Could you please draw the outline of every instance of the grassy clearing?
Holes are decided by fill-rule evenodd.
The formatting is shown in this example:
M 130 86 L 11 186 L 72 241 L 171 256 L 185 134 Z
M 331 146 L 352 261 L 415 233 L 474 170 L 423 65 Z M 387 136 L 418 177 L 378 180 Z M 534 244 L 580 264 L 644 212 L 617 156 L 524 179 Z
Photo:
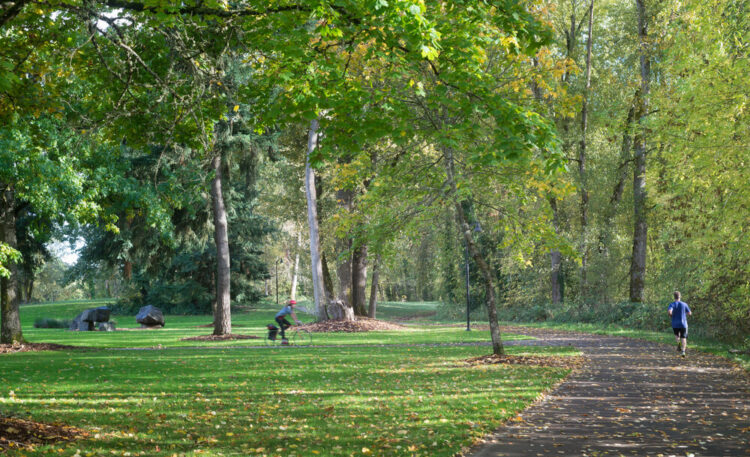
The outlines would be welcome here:
M 4 412 L 47 422 L 59 421 L 92 430 L 92 439 L 24 452 L 25 456 L 74 455 L 79 448 L 82 455 L 144 455 L 155 456 L 232 455 L 241 456 L 284 455 L 410 455 L 450 456 L 519 411 L 568 373 L 563 369 L 515 366 L 464 367 L 460 360 L 486 353 L 486 348 L 471 347 L 409 348 L 397 347 L 385 351 L 368 347 L 351 348 L 180 350 L 19 353 L 3 358 L 4 371 L 0 377 L 0 406 Z
M 642 339 L 661 343 L 674 344 L 675 339 L 670 327 L 663 332 L 627 329 L 619 326 L 582 323 L 554 323 L 544 322 L 523 324 L 515 323 L 509 323 L 509 325 L 526 325 L 531 327 L 548 328 L 597 334 L 619 336 Z M 750 371 L 750 354 L 733 354 L 728 351 L 736 347 L 715 340 L 690 336 L 688 340 L 688 351 L 696 350 L 715 354 L 728 359 L 740 365 L 746 370 Z
M 315 335 L 314 343 L 322 347 L 296 348 L 261 348 L 262 341 L 244 340 L 233 343 L 246 347 L 217 347 L 217 343 L 180 342 L 181 337 L 210 334 L 211 329 L 195 327 L 210 322 L 209 316 L 166 316 L 167 327 L 158 331 L 74 332 L 57 329 L 33 329 L 36 317 L 71 318 L 84 309 L 101 303 L 70 303 L 22 306 L 25 337 L 34 342 L 51 342 L 108 348 L 86 351 L 18 353 L 2 356 L 3 369 L 0 373 L 0 412 L 44 422 L 60 422 L 89 430 L 91 437 L 81 441 L 39 447 L 31 451 L 11 451 L 10 455 L 39 456 L 259 456 L 451 456 L 512 417 L 569 373 L 567 369 L 516 365 L 468 366 L 461 361 L 489 353 L 487 346 L 400 346 L 396 344 L 489 341 L 488 332 L 467 332 L 460 327 L 438 327 L 418 324 L 408 331 Z M 265 324 L 271 321 L 277 306 L 271 306 L 232 316 L 236 333 L 262 335 Z M 570 348 L 508 347 L 509 354 L 572 355 L 579 354 Z M 409 311 L 425 312 L 429 305 L 392 304 L 381 309 L 392 321 L 409 316 Z M 113 316 L 119 326 L 137 326 L 132 316 Z M 162 344 L 163 350 L 113 349 L 121 347 L 143 348 Z M 368 344 L 390 344 L 386 349 Z
M 71 332 L 64 329 L 33 329 L 33 322 L 38 318 L 72 319 L 84 309 L 105 304 L 105 300 L 95 302 L 65 302 L 53 304 L 26 305 L 21 308 L 21 314 L 24 336 L 28 341 L 103 348 L 144 347 L 182 347 L 207 346 L 211 347 L 252 346 L 263 346 L 267 323 L 274 323 L 273 317 L 279 308 L 274 304 L 263 305 L 251 311 L 239 313 L 235 312 L 232 317 L 233 333 L 259 337 L 255 340 L 234 340 L 209 342 L 181 341 L 185 338 L 211 334 L 213 328 L 199 327 L 212 322 L 211 316 L 165 316 L 166 327 L 156 330 L 140 330 L 133 316 L 114 315 L 110 318 L 117 322 L 117 328 L 124 330 L 113 332 Z M 384 303 L 380 308 L 379 318 L 394 321 L 404 320 L 409 323 L 409 331 L 386 331 L 380 332 L 313 334 L 313 345 L 353 345 L 455 343 L 486 342 L 490 340 L 489 331 L 476 331 L 467 332 L 461 327 L 439 327 L 405 319 L 411 315 L 424 316 L 433 311 L 436 304 L 426 303 Z M 313 317 L 299 312 L 298 316 L 304 322 L 313 322 Z M 510 334 L 503 336 L 506 340 L 528 338 Z

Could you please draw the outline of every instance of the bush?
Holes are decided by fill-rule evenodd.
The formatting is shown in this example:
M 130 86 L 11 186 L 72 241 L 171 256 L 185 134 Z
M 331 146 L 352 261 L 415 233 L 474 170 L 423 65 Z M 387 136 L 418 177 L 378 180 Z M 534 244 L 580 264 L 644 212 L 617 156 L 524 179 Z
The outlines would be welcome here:
M 71 320 L 66 319 L 44 318 L 37 318 L 34 323 L 34 328 L 70 328 Z

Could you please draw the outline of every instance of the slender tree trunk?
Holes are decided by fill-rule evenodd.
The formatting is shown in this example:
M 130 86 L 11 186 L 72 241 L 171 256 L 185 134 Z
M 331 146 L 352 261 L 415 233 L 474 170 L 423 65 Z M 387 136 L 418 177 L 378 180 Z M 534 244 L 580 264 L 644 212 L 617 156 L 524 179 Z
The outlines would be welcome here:
M 299 270 L 300 252 L 301 248 L 302 238 L 301 232 L 297 232 L 297 240 L 295 248 L 295 256 L 292 273 L 290 297 L 292 300 L 296 300 L 297 287 L 298 281 Z
M 211 194 L 213 207 L 214 225 L 215 229 L 214 234 L 217 256 L 216 281 L 216 308 L 214 318 L 214 335 L 226 335 L 231 333 L 230 286 L 230 255 L 229 248 L 227 215 L 223 197 L 222 186 L 223 176 L 221 155 L 217 153 L 211 162 L 215 175 L 211 185 Z
M 444 151 L 445 157 L 445 165 L 447 180 L 453 195 L 453 202 L 457 215 L 457 220 L 461 231 L 468 246 L 470 252 L 481 272 L 484 278 L 487 303 L 486 303 L 492 343 L 493 353 L 497 355 L 505 355 L 497 316 L 496 301 L 496 290 L 492 273 L 489 266 L 474 242 L 471 229 L 466 221 L 462 206 L 457 199 L 458 191 L 454 176 L 454 168 L 453 153 L 449 148 Z
M 32 296 L 35 282 L 33 278 L 28 281 L 25 299 L 27 303 L 31 303 L 32 301 Z
M 638 102 L 637 115 L 639 127 L 634 140 L 634 171 L 633 190 L 634 212 L 634 225 L 633 246 L 630 271 L 630 302 L 642 302 L 645 283 L 645 278 L 648 232 L 646 202 L 647 198 L 646 185 L 646 163 L 647 145 L 645 121 L 648 110 L 650 83 L 650 61 L 648 39 L 648 26 L 645 0 L 636 0 L 638 16 L 638 32 L 640 51 L 640 71 L 641 77 L 640 96 Z
M 557 249 L 550 250 L 550 264 L 551 268 L 549 277 L 550 281 L 551 298 L 552 304 L 558 304 L 562 302 L 563 298 L 562 290 L 561 271 L 562 257 L 561 252 Z M 553 225 L 556 233 L 559 235 L 559 218 L 556 197 L 552 196 L 549 200 L 553 215 Z
M 368 308 L 368 317 L 372 318 L 376 318 L 377 299 L 379 284 L 379 270 L 381 259 L 380 255 L 378 254 L 375 259 L 372 272 L 372 278 L 369 301 Z
M 9 262 L 7 268 L 10 272 L 10 277 L 0 277 L 0 343 L 8 344 L 24 341 L 20 320 L 19 306 L 17 294 L 18 269 L 15 263 Z M 12 186 L 5 186 L 0 182 L 0 189 L 5 189 L 0 196 L 0 241 L 13 249 L 17 249 L 15 206 L 15 192 Z
M 132 269 L 133 265 L 132 262 L 126 260 L 124 263 L 123 270 L 123 276 L 126 281 L 130 281 L 132 277 Z
M 360 316 L 367 316 L 366 299 L 367 265 L 367 245 L 361 245 L 353 250 L 352 263 L 352 305 L 355 315 Z
M 336 239 L 337 267 L 336 271 L 338 279 L 338 289 L 337 298 L 343 302 L 345 306 L 352 306 L 353 302 L 352 297 L 352 280 L 353 276 L 352 269 L 353 265 L 351 248 L 352 244 L 351 239 L 347 233 L 342 237 Z M 336 196 L 339 207 L 346 212 L 350 212 L 352 208 L 353 193 L 351 191 L 342 189 L 337 191 Z
M 588 14 L 589 19 L 588 26 L 588 36 L 586 49 L 585 70 L 585 84 L 581 114 L 581 137 L 579 151 L 579 173 L 581 186 L 580 193 L 580 202 L 581 232 L 580 244 L 582 264 L 581 265 L 581 295 L 585 302 L 588 297 L 588 244 L 587 240 L 588 226 L 589 193 L 588 191 L 586 171 L 587 151 L 588 111 L 588 102 L 590 90 L 591 72 L 591 61 L 593 37 L 593 16 L 594 0 L 592 0 L 590 6 Z
M 327 316 L 324 302 L 326 297 L 325 287 L 323 283 L 323 270 L 321 258 L 320 236 L 319 231 L 317 204 L 317 192 L 315 186 L 315 175 L 310 163 L 310 157 L 317 147 L 319 135 L 318 131 L 319 123 L 317 119 L 313 119 L 311 123 L 308 136 L 308 140 L 305 170 L 305 187 L 307 203 L 308 222 L 310 233 L 310 241 L 311 263 L 315 309 L 316 317 L 321 321 L 326 320 Z

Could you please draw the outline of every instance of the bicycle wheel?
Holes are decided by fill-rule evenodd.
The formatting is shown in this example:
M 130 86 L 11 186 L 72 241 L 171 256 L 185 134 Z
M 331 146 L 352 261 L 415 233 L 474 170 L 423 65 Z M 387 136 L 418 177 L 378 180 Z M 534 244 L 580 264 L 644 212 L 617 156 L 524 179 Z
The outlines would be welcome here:
M 312 334 L 309 330 L 302 328 L 298 328 L 292 333 L 291 343 L 296 346 L 308 346 L 312 344 Z

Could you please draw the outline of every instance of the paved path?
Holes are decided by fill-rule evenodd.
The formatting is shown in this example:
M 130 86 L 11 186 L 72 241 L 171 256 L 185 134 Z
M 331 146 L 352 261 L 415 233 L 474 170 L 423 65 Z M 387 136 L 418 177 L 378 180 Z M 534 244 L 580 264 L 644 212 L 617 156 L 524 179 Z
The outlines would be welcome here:
M 523 412 L 520 421 L 512 421 L 492 435 L 486 444 L 475 449 L 471 457 L 530 456 L 691 456 L 700 457 L 715 456 L 750 457 L 750 378 L 747 373 L 719 357 L 689 351 L 686 359 L 680 358 L 674 345 L 659 344 L 626 338 L 558 333 L 543 333 L 529 329 L 540 341 L 513 341 L 506 344 L 572 345 L 582 350 L 588 361 L 584 368 L 575 373 L 544 399 Z M 513 333 L 526 333 L 514 328 Z

